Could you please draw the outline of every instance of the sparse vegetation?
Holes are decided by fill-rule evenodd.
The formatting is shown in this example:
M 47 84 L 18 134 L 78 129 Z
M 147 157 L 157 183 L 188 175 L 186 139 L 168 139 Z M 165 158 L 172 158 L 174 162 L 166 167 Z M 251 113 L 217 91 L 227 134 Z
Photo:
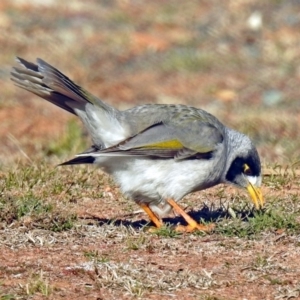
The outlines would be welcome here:
M 30 296 L 35 295 L 38 293 L 44 296 L 48 297 L 51 293 L 52 289 L 50 285 L 49 284 L 48 280 L 44 278 L 44 275 L 42 271 L 38 274 L 35 274 L 31 276 L 31 277 L 23 288 L 26 295 Z
M 73 223 L 76 219 L 76 215 L 69 212 L 63 207 L 62 203 L 56 201 L 52 201 L 51 197 L 61 197 L 62 193 L 65 194 L 68 190 L 66 183 L 60 182 L 65 188 L 59 188 L 58 183 L 59 179 L 53 170 L 49 170 L 50 166 L 42 165 L 21 166 L 13 171 L 9 170 L 6 175 L 1 177 L 0 182 L 1 186 L 0 211 L 0 221 L 7 225 L 17 222 L 20 226 L 22 224 L 32 228 L 41 228 L 56 231 L 66 230 L 72 228 Z
M 86 144 L 88 144 L 87 137 L 85 140 L 84 138 L 82 126 L 80 125 L 78 120 L 70 119 L 67 124 L 66 129 L 62 137 L 61 137 L 55 141 L 50 142 L 48 147 L 44 151 L 45 155 L 49 155 L 62 156 L 70 155 L 70 153 L 78 153 L 83 151 Z
M 3 295 L 0 295 L 0 299 L 3 300 L 13 300 L 17 299 L 17 297 L 11 294 L 7 294 Z

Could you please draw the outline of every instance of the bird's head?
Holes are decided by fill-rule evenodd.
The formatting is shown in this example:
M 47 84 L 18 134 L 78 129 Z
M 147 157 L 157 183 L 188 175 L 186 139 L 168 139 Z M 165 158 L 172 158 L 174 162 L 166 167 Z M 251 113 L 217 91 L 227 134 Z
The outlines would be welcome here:
M 262 180 L 261 165 L 258 153 L 255 147 L 251 141 L 247 136 L 237 133 L 236 132 L 234 142 L 230 142 L 231 138 L 229 141 L 230 147 L 228 147 L 229 151 L 230 151 L 228 164 L 225 177 L 225 182 L 235 185 L 242 188 L 247 189 L 256 208 L 257 209 L 262 208 L 264 204 L 264 200 L 260 188 Z

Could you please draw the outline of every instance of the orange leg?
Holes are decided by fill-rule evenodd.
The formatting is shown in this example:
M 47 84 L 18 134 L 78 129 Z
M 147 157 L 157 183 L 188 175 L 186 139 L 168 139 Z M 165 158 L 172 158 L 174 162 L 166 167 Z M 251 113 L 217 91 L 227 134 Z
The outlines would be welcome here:
M 188 224 L 187 226 L 183 226 L 181 225 L 177 226 L 175 230 L 177 231 L 184 232 L 191 232 L 195 230 L 208 231 L 210 231 L 214 229 L 215 225 L 213 224 L 207 225 L 203 225 L 198 223 L 187 214 L 173 199 L 167 199 L 167 202 L 172 206 L 175 211 L 183 217 Z
M 150 208 L 147 204 L 143 203 L 141 203 L 139 204 L 142 209 L 146 212 L 150 219 L 155 225 L 158 228 L 162 227 L 163 224 L 161 220 L 159 220 L 159 219 Z

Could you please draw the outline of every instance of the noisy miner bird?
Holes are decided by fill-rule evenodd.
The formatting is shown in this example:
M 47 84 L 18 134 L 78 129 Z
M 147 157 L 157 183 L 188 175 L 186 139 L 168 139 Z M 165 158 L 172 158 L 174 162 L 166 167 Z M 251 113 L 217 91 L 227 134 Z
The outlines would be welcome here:
M 123 111 L 118 110 L 104 102 L 73 82 L 66 76 L 43 60 L 38 58 L 36 65 L 21 58 L 16 58 L 21 67 L 13 67 L 12 78 L 16 85 L 35 94 L 77 116 L 81 119 L 91 136 L 93 144 L 91 148 L 61 165 L 86 164 L 95 164 L 111 175 L 119 185 L 124 194 L 135 201 L 148 215 L 152 222 L 159 228 L 163 225 L 161 217 L 170 212 L 172 208 L 186 220 L 187 226 L 178 225 L 175 230 L 190 232 L 194 230 L 208 230 L 212 227 L 199 224 L 186 213 L 177 203 L 186 195 L 193 192 L 203 190 L 221 183 L 231 184 L 248 190 L 254 204 L 257 209 L 263 206 L 264 202 L 260 188 L 261 182 L 261 168 L 259 156 L 255 147 L 247 136 L 225 126 L 214 116 L 203 110 L 183 105 L 166 105 L 154 104 L 142 105 Z

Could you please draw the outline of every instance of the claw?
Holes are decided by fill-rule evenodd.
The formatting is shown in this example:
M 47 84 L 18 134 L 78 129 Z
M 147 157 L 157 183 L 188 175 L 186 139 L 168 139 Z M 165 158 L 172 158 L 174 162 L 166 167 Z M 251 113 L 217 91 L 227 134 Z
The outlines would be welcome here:
M 211 224 L 207 225 L 201 224 L 198 223 L 185 212 L 173 199 L 168 199 L 167 202 L 172 206 L 175 211 L 183 217 L 188 224 L 189 225 L 183 226 L 185 225 L 180 225 L 176 226 L 175 231 L 180 232 L 184 232 L 188 233 L 192 232 L 196 230 L 207 232 L 211 231 L 215 228 L 215 224 Z M 163 223 L 156 215 L 147 204 L 143 203 L 139 203 L 140 207 L 146 212 L 150 219 L 155 225 L 157 227 L 152 227 L 147 231 L 151 232 L 155 232 L 159 227 L 160 229 L 163 225 Z
M 179 225 L 175 228 L 176 231 L 181 232 L 192 232 L 196 230 L 198 230 L 208 232 L 212 231 L 215 227 L 215 224 L 204 225 L 198 223 L 185 212 L 173 199 L 168 199 L 167 202 L 172 206 L 175 211 L 183 217 L 188 224 L 187 226 Z
M 196 230 L 207 232 L 210 232 L 214 230 L 215 226 L 215 224 L 204 225 L 200 224 L 197 223 L 197 226 L 193 227 L 195 226 L 188 225 L 186 226 L 182 225 L 178 225 L 175 229 L 175 231 L 180 232 L 184 232 L 188 233 L 192 232 Z

